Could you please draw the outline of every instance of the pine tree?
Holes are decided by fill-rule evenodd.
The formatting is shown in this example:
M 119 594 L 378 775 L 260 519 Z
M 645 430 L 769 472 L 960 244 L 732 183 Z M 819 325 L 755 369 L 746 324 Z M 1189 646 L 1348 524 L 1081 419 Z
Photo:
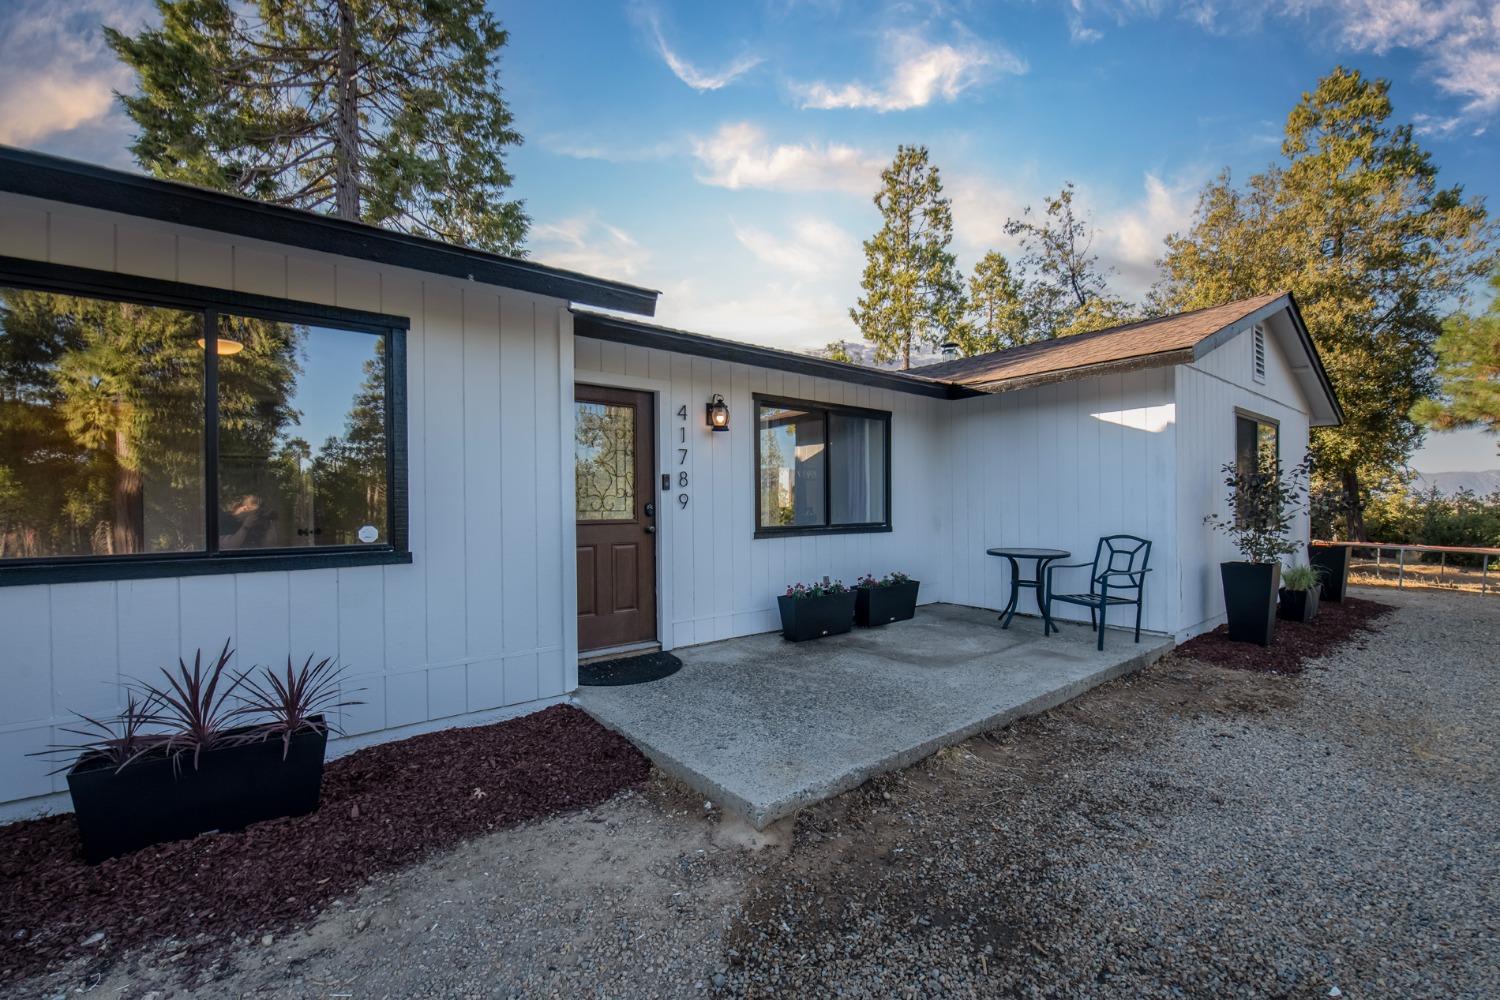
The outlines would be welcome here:
M 955 256 L 947 249 L 953 237 L 950 199 L 944 198 L 938 168 L 929 164 L 927 148 L 901 145 L 890 167 L 882 173 L 882 187 L 873 199 L 884 220 L 879 231 L 863 244 L 867 260 L 861 284 L 863 294 L 849 314 L 866 339 L 874 344 L 877 363 L 897 358 L 909 369 L 913 348 L 932 348 L 956 336 L 963 322 L 964 298 Z
M 1448 318 L 1436 343 L 1437 365 L 1436 373 L 1440 387 L 1437 398 L 1421 401 L 1413 412 L 1415 418 L 1430 427 L 1441 430 L 1479 427 L 1492 434 L 1500 434 L 1500 266 L 1495 267 L 1489 281 L 1492 297 L 1486 312 L 1478 316 L 1460 312 Z
M 1303 96 L 1287 117 L 1283 160 L 1236 188 L 1227 172 L 1203 189 L 1191 231 L 1169 238 L 1157 300 L 1172 308 L 1193 309 L 1276 290 L 1293 291 L 1332 379 L 1346 416 L 1342 427 L 1313 429 L 1318 491 L 1338 493 L 1349 538 L 1363 539 L 1362 509 L 1369 488 L 1393 477 L 1420 442 L 1423 430 L 1411 417 L 1414 405 L 1434 392 L 1433 347 L 1440 328 L 1440 310 L 1485 271 L 1485 251 L 1491 228 L 1481 199 L 1465 199 L 1461 187 L 1438 187 L 1436 165 L 1415 140 L 1411 125 L 1393 124 L 1388 82 L 1339 67 Z
M 1013 274 L 1005 255 L 990 249 L 978 263 L 968 279 L 968 321 L 956 341 L 962 354 L 966 356 L 1012 348 L 1039 338 L 1032 334 L 1024 302 L 1022 285 Z
M 479 0 L 156 0 L 162 24 L 131 37 L 106 27 L 107 43 L 139 75 L 139 90 L 120 99 L 139 130 L 131 149 L 144 168 L 160 176 L 504 253 L 518 254 L 529 223 L 521 202 L 502 197 L 512 182 L 503 153 L 521 141 L 497 83 L 498 58 L 508 36 Z
M 1074 184 L 1067 180 L 1057 196 L 1044 198 L 1044 211 L 1037 216 L 1029 205 L 1020 219 L 1007 219 L 1005 233 L 1018 239 L 1021 250 L 1017 271 L 1032 328 L 1039 340 L 1099 328 L 1087 325 L 1090 317 L 1127 313 L 1130 307 L 1109 293 L 1107 272 L 1092 249 L 1095 236 L 1093 224 L 1074 210 Z M 1102 298 L 1108 305 L 1095 304 Z

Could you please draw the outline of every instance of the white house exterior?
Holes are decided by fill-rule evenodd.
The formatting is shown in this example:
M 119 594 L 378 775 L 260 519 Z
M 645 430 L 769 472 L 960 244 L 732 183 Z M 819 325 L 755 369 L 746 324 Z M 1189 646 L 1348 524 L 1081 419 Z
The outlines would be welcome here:
M 1088 560 L 1100 535 L 1128 532 L 1154 541 L 1143 627 L 1184 638 L 1223 620 L 1216 564 L 1234 554 L 1200 520 L 1222 506 L 1221 466 L 1235 460 L 1237 415 L 1275 423 L 1283 461 L 1301 458 L 1311 424 L 1338 422 L 1338 408 L 1289 296 L 1252 300 L 1193 343 L 1016 377 L 942 377 L 942 365 L 912 375 L 879 372 L 657 328 L 586 307 L 651 314 L 654 292 L 158 182 L 0 147 L 0 288 L 175 302 L 224 324 L 237 312 L 379 333 L 387 347 L 386 523 L 361 527 L 360 544 L 240 551 L 218 502 L 207 504 L 210 552 L 134 557 L 89 553 L 0 559 L 0 817 L 66 807 L 61 776 L 31 754 L 60 741 L 73 712 L 110 714 L 122 704 L 122 682 L 230 642 L 239 666 L 335 655 L 364 703 L 345 712 L 342 747 L 532 710 L 566 697 L 578 683 L 581 529 L 575 509 L 575 401 L 594 389 L 638 393 L 654 422 L 650 476 L 636 476 L 636 500 L 655 507 L 631 565 L 651 592 L 639 639 L 672 648 L 777 629 L 775 596 L 793 582 L 901 570 L 922 581 L 921 599 L 999 609 L 1009 597 L 1006 565 L 984 551 L 1000 544 L 1060 547 Z M 850 496 L 880 525 L 790 532 L 759 522 L 757 421 L 777 400 L 830 405 L 824 424 L 839 442 L 860 441 L 861 488 Z M 729 407 L 728 432 L 709 430 L 704 409 L 718 395 Z M 601 587 L 634 587 L 619 570 L 588 563 Z M 227 380 L 235 363 L 222 338 L 210 353 Z M 316 357 L 302 360 L 305 379 L 315 379 Z

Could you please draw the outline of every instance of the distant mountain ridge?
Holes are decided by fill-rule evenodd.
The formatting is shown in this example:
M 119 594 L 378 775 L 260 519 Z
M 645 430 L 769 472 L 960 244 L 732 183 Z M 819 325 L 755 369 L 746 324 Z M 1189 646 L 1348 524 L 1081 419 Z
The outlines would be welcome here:
M 1450 496 L 1462 490 L 1466 489 L 1478 496 L 1485 496 L 1500 491 L 1500 469 L 1479 471 L 1462 471 L 1435 473 L 1417 473 L 1411 485 L 1413 490 L 1423 492 L 1435 488 L 1441 495 Z

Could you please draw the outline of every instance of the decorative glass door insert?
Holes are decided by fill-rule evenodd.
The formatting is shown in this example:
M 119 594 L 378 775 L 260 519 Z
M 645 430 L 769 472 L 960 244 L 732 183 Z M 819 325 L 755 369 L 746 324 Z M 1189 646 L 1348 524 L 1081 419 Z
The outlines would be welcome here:
M 581 521 L 629 520 L 635 515 L 635 470 L 636 462 L 635 407 L 579 400 L 575 404 L 575 484 L 577 519 Z

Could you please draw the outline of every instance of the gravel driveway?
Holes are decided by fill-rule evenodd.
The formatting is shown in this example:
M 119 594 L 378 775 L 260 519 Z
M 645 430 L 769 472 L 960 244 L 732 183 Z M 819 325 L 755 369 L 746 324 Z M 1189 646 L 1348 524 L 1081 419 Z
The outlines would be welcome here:
M 170 995 L 354 997 L 671 996 L 1468 997 L 1500 997 L 1500 772 L 1495 733 L 1500 704 L 1500 600 L 1460 594 L 1363 592 L 1401 607 L 1365 640 L 1291 678 L 1234 672 L 1172 656 L 1144 674 L 1105 686 L 1051 713 L 968 743 L 804 812 L 763 850 L 746 850 L 743 831 L 663 779 L 596 809 L 485 837 L 443 857 L 372 884 L 293 938 L 238 942 L 213 968 L 184 980 L 158 952 L 125 957 L 100 977 L 79 971 L 28 984 L 16 995 Z

